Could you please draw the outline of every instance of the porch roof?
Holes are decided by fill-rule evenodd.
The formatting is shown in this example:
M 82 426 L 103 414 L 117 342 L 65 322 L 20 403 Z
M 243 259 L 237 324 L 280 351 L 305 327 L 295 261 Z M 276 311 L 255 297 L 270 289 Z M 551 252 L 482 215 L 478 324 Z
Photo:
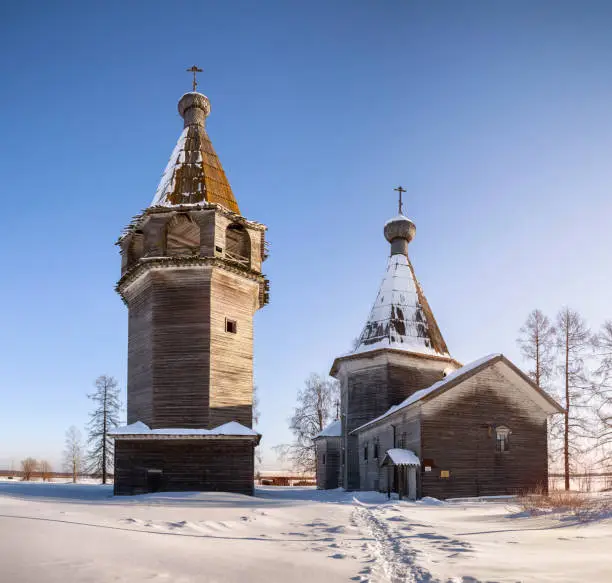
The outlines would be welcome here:
M 381 465 L 383 466 L 387 465 L 404 466 L 420 466 L 420 461 L 417 455 L 413 451 L 399 448 L 392 448 L 387 451 Z

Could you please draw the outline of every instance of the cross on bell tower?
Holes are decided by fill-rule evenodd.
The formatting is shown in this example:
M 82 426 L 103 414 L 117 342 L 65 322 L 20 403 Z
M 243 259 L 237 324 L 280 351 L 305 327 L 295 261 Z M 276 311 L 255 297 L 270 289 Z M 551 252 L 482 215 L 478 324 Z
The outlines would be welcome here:
M 401 216 L 403 213 L 403 209 L 402 194 L 408 191 L 401 186 L 401 185 L 393 189 L 395 191 L 399 193 L 399 199 L 398 203 L 399 213 Z
M 193 83 L 192 81 L 193 92 L 197 92 L 197 85 L 198 85 L 196 76 L 198 72 L 203 72 L 203 70 L 195 65 L 193 65 L 193 66 L 185 71 L 193 73 Z

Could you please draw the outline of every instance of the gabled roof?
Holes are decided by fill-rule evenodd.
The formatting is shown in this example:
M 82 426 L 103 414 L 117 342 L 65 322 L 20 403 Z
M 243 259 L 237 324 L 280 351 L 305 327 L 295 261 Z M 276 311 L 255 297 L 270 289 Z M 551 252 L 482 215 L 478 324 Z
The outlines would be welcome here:
M 355 429 L 352 433 L 358 432 L 393 415 L 398 412 L 402 411 L 415 404 L 435 398 L 483 370 L 501 361 L 548 404 L 548 414 L 561 413 L 565 410 L 544 391 L 535 385 L 531 379 L 502 354 L 498 353 L 486 356 L 472 362 L 454 371 L 441 380 L 429 387 L 415 392 L 399 404 L 393 407 L 378 417 Z
M 312 439 L 327 437 L 341 437 L 341 420 L 335 420 L 327 426 Z
M 179 102 L 179 110 L 185 121 L 185 125 L 165 169 L 154 197 L 150 206 L 172 206 L 199 204 L 207 202 L 220 204 L 229 210 L 239 214 L 239 208 L 220 161 L 213 147 L 205 128 L 205 120 L 210 110 L 210 104 L 205 96 L 199 93 L 193 92 L 184 95 Z

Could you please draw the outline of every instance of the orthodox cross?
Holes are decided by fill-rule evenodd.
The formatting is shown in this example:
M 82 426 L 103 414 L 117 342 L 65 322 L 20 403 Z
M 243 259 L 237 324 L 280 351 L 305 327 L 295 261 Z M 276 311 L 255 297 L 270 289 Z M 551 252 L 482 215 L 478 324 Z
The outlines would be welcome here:
M 197 83 L 196 74 L 203 71 L 195 65 L 185 71 L 193 73 L 193 92 L 196 92 L 197 88 Z
M 403 193 L 408 192 L 402 186 L 398 186 L 398 187 L 393 189 L 393 190 L 398 192 L 399 194 L 399 214 L 401 215 L 403 210 L 402 195 Z

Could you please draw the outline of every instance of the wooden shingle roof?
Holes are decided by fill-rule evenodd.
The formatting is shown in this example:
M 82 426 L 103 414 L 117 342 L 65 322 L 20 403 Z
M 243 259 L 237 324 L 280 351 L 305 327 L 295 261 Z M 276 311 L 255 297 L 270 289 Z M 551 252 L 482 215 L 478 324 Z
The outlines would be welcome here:
M 206 202 L 219 204 L 231 211 L 240 214 L 239 208 L 226 175 L 205 128 L 205 120 L 210 111 L 210 104 L 205 95 L 193 92 L 184 95 L 179 102 L 179 112 L 184 120 L 184 128 L 179 138 L 164 172 L 152 202 L 150 206 L 174 206 L 196 204 Z

